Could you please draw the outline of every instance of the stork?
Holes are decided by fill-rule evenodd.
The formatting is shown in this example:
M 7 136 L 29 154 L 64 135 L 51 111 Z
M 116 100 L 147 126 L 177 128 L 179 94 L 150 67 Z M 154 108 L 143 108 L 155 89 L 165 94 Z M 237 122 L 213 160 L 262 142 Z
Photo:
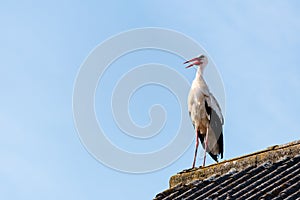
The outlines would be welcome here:
M 189 94 L 188 99 L 188 109 L 190 117 L 194 127 L 196 136 L 195 151 L 193 163 L 192 168 L 196 167 L 195 166 L 197 153 L 200 139 L 202 145 L 204 149 L 204 154 L 203 167 L 205 166 L 206 156 L 206 151 L 217 163 L 219 154 L 222 160 L 223 156 L 223 132 L 222 128 L 224 121 L 220 107 L 217 101 L 213 95 L 210 91 L 203 77 L 204 70 L 208 63 L 208 58 L 204 55 L 200 55 L 200 56 L 184 62 L 184 64 L 191 63 L 186 68 L 197 66 L 197 72 L 192 84 Z

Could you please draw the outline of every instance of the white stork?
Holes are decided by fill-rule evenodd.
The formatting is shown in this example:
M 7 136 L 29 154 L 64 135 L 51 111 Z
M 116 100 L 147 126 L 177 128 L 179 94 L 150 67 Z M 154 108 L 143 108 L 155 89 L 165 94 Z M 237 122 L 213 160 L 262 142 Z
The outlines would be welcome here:
M 196 75 L 191 87 L 188 98 L 188 106 L 189 114 L 193 124 L 195 130 L 196 136 L 196 144 L 194 158 L 192 167 L 194 168 L 195 166 L 196 159 L 199 142 L 199 138 L 205 151 L 204 156 L 203 167 L 205 166 L 206 152 L 218 163 L 218 158 L 219 154 L 223 159 L 223 135 L 222 126 L 224 122 L 220 107 L 218 103 L 212 93 L 210 93 L 209 89 L 203 77 L 203 72 L 208 63 L 207 57 L 201 54 L 200 56 L 187 61 L 184 64 L 192 62 L 191 64 L 185 68 L 188 68 L 194 65 L 198 67 Z

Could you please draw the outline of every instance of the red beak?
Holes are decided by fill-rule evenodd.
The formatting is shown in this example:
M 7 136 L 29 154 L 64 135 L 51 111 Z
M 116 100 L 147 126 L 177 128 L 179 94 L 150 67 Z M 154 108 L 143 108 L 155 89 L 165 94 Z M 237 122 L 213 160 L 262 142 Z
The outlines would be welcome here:
M 194 58 L 192 59 L 187 61 L 182 64 L 186 64 L 190 62 L 194 62 L 186 67 L 184 68 L 189 68 L 195 65 L 200 65 L 201 63 L 199 58 Z

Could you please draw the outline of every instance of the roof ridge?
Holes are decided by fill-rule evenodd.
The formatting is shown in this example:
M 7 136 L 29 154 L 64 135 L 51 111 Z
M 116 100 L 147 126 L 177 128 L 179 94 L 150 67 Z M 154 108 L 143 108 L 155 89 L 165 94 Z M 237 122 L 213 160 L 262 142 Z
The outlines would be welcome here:
M 224 199 L 234 199 L 238 197 L 238 199 L 253 198 L 277 199 L 287 198 L 292 199 L 299 196 L 300 178 L 299 172 L 300 160 L 300 140 L 298 140 L 287 144 L 270 146 L 266 149 L 228 160 L 202 168 L 185 170 L 175 175 L 170 178 L 170 188 L 156 195 L 155 200 L 180 199 L 204 199 L 208 198 L 213 199 L 217 198 Z
M 278 150 L 291 147 L 297 145 L 299 145 L 300 144 L 300 140 L 299 140 L 289 143 L 281 145 L 274 145 L 266 148 L 266 149 L 251 153 L 237 157 L 229 159 L 230 160 L 225 160 L 221 162 L 212 164 L 213 165 L 225 162 L 238 160 L 244 158 L 251 156 L 256 155 L 267 152 L 275 150 Z M 206 167 L 212 166 L 210 165 Z
M 210 165 L 209 166 L 190 169 L 184 170 L 178 173 L 170 178 L 170 188 L 179 185 L 184 185 L 196 180 L 203 180 L 208 178 L 213 175 L 218 176 L 222 175 L 229 172 L 233 168 L 238 171 L 242 170 L 249 166 L 255 166 L 255 167 L 264 163 L 269 162 L 273 163 L 278 161 L 286 157 L 286 156 L 290 157 L 294 157 L 295 155 L 300 154 L 300 140 L 296 140 L 296 141 L 281 145 L 274 145 L 262 150 L 241 156 Z

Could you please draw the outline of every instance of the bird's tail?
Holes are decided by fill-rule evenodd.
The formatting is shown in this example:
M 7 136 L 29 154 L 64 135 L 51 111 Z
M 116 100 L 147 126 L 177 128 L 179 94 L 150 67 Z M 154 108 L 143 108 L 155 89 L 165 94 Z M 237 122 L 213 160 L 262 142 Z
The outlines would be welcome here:
M 205 136 L 201 134 L 199 130 L 198 131 L 198 136 L 201 142 L 203 149 L 205 149 Z M 218 155 L 215 155 L 210 152 L 206 152 L 208 153 L 209 153 L 209 154 L 212 158 L 214 160 L 217 162 L 218 162 Z M 223 157 L 223 153 L 222 152 L 221 159 Z

